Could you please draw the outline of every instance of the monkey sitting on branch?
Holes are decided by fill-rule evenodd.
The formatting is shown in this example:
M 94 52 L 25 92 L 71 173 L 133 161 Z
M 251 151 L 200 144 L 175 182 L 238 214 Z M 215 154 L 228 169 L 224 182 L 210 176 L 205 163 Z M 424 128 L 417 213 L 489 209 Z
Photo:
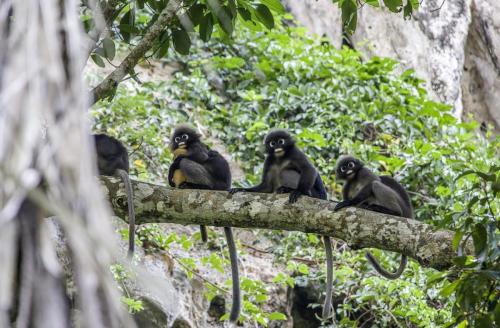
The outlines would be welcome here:
M 266 152 L 261 184 L 248 188 L 234 188 L 229 192 L 232 194 L 243 191 L 248 192 L 279 193 L 290 193 L 289 198 L 289 203 L 295 203 L 301 195 L 327 200 L 327 193 L 319 173 L 303 152 L 295 145 L 295 141 L 288 131 L 281 129 L 270 130 L 264 141 Z M 325 320 L 329 318 L 331 313 L 331 304 L 333 281 L 333 258 L 330 238 L 327 236 L 323 236 L 325 248 L 327 269 L 327 281 L 325 301 L 322 315 Z
M 192 127 L 185 125 L 179 125 L 174 130 L 171 140 L 171 149 L 174 156 L 174 160 L 169 169 L 168 179 L 170 186 L 185 189 L 229 190 L 231 186 L 231 174 L 229 165 L 223 156 L 200 141 L 200 135 Z M 224 227 L 230 258 L 232 274 L 233 301 L 229 319 L 232 323 L 238 320 L 241 306 L 237 257 L 237 252 L 231 227 Z M 202 239 L 205 243 L 207 240 L 206 226 L 200 226 Z
M 132 258 L 135 247 L 135 214 L 133 202 L 133 191 L 129 176 L 129 159 L 127 150 L 123 144 L 117 139 L 105 134 L 97 134 L 92 136 L 94 137 L 97 161 L 99 175 L 113 176 L 117 176 L 121 178 L 125 186 L 127 197 L 129 224 L 129 245 L 128 256 Z
M 349 206 L 354 206 L 382 213 L 413 219 L 414 217 L 413 210 L 409 196 L 404 187 L 391 177 L 387 176 L 378 176 L 373 173 L 358 159 L 352 156 L 343 156 L 338 159 L 336 166 L 336 173 L 337 179 L 345 181 L 342 192 L 343 197 L 343 201 L 337 204 L 335 208 L 336 211 Z M 382 268 L 380 264 L 370 252 L 366 252 L 367 259 L 377 272 L 388 279 L 395 279 L 401 276 L 407 264 L 407 255 L 402 255 L 398 269 L 394 272 L 390 272 Z

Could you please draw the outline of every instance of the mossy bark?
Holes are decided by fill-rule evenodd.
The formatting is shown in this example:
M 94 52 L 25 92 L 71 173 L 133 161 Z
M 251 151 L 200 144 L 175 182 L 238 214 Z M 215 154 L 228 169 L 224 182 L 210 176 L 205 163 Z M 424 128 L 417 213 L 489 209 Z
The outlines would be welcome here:
M 174 189 L 159 185 L 136 181 L 132 181 L 134 190 L 134 204 L 136 211 L 136 223 L 168 223 L 220 226 L 297 231 L 326 235 L 346 241 L 354 249 L 370 247 L 397 252 L 408 256 L 416 260 L 423 266 L 442 270 L 453 266 L 452 260 L 456 253 L 452 247 L 453 231 L 436 228 L 416 220 L 401 218 L 356 208 L 349 208 L 334 212 L 336 203 L 302 196 L 296 204 L 288 204 L 288 195 L 252 193 L 237 193 L 231 197 L 227 192 L 219 191 L 187 190 Z M 120 179 L 109 177 L 102 177 L 103 184 L 109 196 L 113 209 L 118 216 L 125 218 L 127 211 L 126 194 Z M 467 254 L 471 252 L 470 242 L 466 249 Z

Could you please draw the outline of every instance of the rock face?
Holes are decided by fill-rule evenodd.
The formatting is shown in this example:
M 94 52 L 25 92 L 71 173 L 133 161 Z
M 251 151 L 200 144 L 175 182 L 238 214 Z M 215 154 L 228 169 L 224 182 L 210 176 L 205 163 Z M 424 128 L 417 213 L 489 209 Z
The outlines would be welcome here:
M 427 89 L 433 99 L 452 105 L 456 117 L 467 118 L 470 113 L 478 121 L 492 124 L 497 133 L 500 132 L 500 110 L 499 106 L 500 94 L 500 4 L 497 0 L 425 0 L 411 20 L 404 20 L 402 14 L 396 14 L 365 5 L 358 12 L 358 28 L 352 37 L 355 47 L 367 57 L 376 55 L 395 58 L 401 61 L 403 69 L 414 69 L 419 77 L 426 81 Z M 339 8 L 329 0 L 308 0 L 300 1 L 284 0 L 286 6 L 295 17 L 312 32 L 329 37 L 336 46 L 341 45 L 341 21 Z

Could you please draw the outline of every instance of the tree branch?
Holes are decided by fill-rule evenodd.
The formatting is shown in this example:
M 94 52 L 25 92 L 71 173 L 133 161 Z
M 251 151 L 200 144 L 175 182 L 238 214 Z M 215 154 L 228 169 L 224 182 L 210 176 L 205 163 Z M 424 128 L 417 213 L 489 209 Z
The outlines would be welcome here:
M 105 98 L 115 92 L 118 85 L 122 80 L 136 65 L 139 61 L 153 45 L 154 41 L 164 30 L 175 16 L 181 7 L 182 1 L 176 0 L 170 0 L 155 22 L 137 45 L 131 51 L 116 69 L 111 73 L 98 85 L 92 90 L 92 103 L 94 103 L 101 99 Z
M 418 261 L 421 265 L 439 270 L 447 269 L 453 265 L 452 260 L 457 254 L 452 248 L 453 231 L 436 228 L 416 220 L 401 218 L 356 208 L 348 208 L 334 213 L 336 203 L 302 196 L 297 203 L 292 205 L 288 204 L 288 195 L 249 193 L 238 193 L 229 198 L 228 193 L 219 191 L 186 190 L 168 188 L 144 182 L 132 181 L 134 190 L 134 202 L 137 223 L 171 223 L 237 227 L 299 231 L 329 236 L 344 240 L 353 248 L 365 248 L 370 247 L 402 253 Z M 101 177 L 115 213 L 124 219 L 127 213 L 126 194 L 120 179 L 112 177 Z M 468 242 L 465 253 L 472 254 L 472 245 Z

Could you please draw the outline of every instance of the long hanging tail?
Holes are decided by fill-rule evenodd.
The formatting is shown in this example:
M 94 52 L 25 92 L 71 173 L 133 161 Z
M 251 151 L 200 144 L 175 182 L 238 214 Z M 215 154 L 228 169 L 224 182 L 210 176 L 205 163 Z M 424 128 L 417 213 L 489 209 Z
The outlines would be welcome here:
M 326 272 L 327 277 L 326 282 L 326 292 L 322 315 L 323 319 L 325 320 L 329 318 L 331 314 L 331 309 L 332 305 L 331 300 L 332 300 L 333 282 L 333 259 L 331 242 L 329 236 L 323 236 L 324 243 L 325 247 L 326 258 L 327 274 Z
M 129 224 L 129 244 L 128 257 L 132 259 L 135 249 L 135 211 L 133 201 L 133 191 L 132 187 L 128 173 L 124 170 L 118 169 L 117 172 L 123 181 L 126 189 L 127 197 L 128 212 Z
M 231 227 L 224 227 L 230 258 L 231 267 L 232 275 L 232 298 L 233 300 L 229 320 L 234 323 L 238 320 L 240 312 L 241 302 L 239 279 L 237 252 L 235 244 Z
M 201 237 L 202 242 L 205 243 L 208 241 L 208 236 L 207 227 L 204 225 L 200 225 L 200 229 Z
M 406 254 L 401 256 L 400 264 L 398 268 L 395 272 L 390 272 L 384 269 L 370 252 L 366 252 L 365 255 L 367 259 L 376 271 L 383 276 L 388 279 L 396 279 L 400 277 L 404 270 L 407 264 L 407 258 Z

